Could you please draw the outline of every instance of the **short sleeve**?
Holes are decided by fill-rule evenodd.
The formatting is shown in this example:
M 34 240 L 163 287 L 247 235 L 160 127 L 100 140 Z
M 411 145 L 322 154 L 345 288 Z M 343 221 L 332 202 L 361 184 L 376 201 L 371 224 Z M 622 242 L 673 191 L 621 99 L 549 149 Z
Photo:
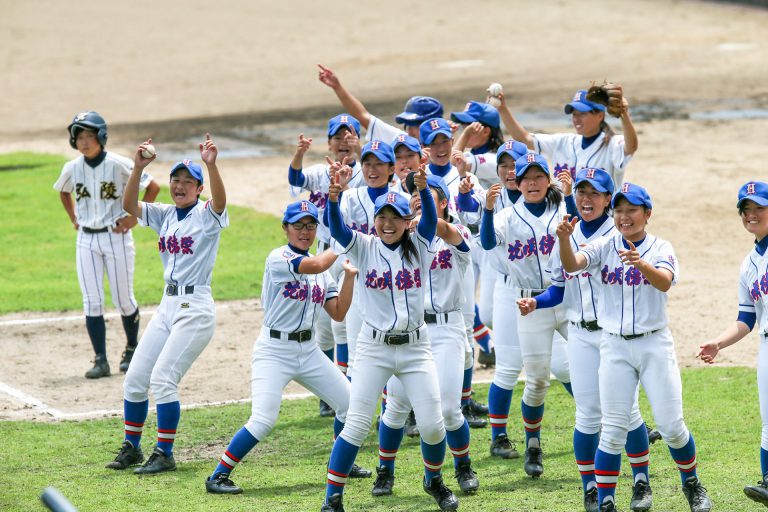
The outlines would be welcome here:
M 215 237 L 218 233 L 229 225 L 228 211 L 226 207 L 222 213 L 216 213 L 213 208 L 211 200 L 207 200 L 204 206 L 204 210 L 202 214 L 203 226 L 203 232 L 206 237 Z
M 367 256 L 373 248 L 375 241 L 375 237 L 353 230 L 350 243 L 345 247 L 341 248 L 337 241 L 334 238 L 334 243 L 342 250 L 338 251 L 334 247 L 334 251 L 338 254 L 346 254 L 357 268 L 362 269 L 366 264 L 366 260 Z
M 585 268 L 577 273 L 585 271 L 593 275 L 599 274 L 600 270 L 600 266 L 605 258 L 608 250 L 611 250 L 613 242 L 613 238 L 603 237 L 593 242 L 588 244 L 580 249 L 576 254 L 583 254 L 586 258 L 587 262 Z
M 650 262 L 655 268 L 666 269 L 673 273 L 673 279 L 672 284 L 676 284 L 679 278 L 679 265 L 671 244 L 666 241 L 659 240 L 660 245 L 654 253 L 654 256 Z
M 560 241 L 556 238 L 555 246 L 554 244 L 547 267 L 550 273 L 550 278 L 553 285 L 559 287 L 565 287 L 565 279 L 559 252 Z
M 743 313 L 756 315 L 756 311 L 755 300 L 751 291 L 751 283 L 749 283 L 746 277 L 746 273 L 744 271 L 744 266 L 742 266 L 742 271 L 739 278 L 738 295 L 738 299 L 739 303 L 738 308 L 739 314 Z
M 327 166 L 323 164 L 315 164 L 301 171 L 305 178 L 303 185 L 301 187 L 289 186 L 292 197 L 297 197 L 302 191 L 317 192 L 323 192 L 327 193 L 328 186 L 329 186 Z
M 508 217 L 507 210 L 503 210 L 500 212 L 494 214 L 494 228 L 496 239 L 496 247 L 503 247 L 507 242 L 504 230 L 501 226 L 505 226 L 508 222 Z
M 269 270 L 269 281 L 275 284 L 298 281 L 301 275 L 294 270 L 295 266 L 295 260 L 301 260 L 304 256 L 285 249 L 281 250 L 279 249 L 271 252 L 268 258 L 267 267 Z
M 141 216 L 138 220 L 141 225 L 150 227 L 155 231 L 159 233 L 165 218 L 168 211 L 175 208 L 174 206 L 160 203 L 152 203 L 140 202 L 142 213 L 141 211 Z
M 325 281 L 325 291 L 326 289 L 325 298 L 325 302 L 331 299 L 336 298 L 339 294 L 339 290 L 337 282 L 334 280 L 329 271 L 325 271 L 323 274 Z
M 390 144 L 396 137 L 404 132 L 400 129 L 383 121 L 375 116 L 371 115 L 368 129 L 365 136 L 365 141 L 380 140 Z
M 140 190 L 145 190 L 153 180 L 153 176 L 145 171 L 141 174 L 139 185 Z
M 63 166 L 60 176 L 54 184 L 53 188 L 59 192 L 70 193 L 74 190 L 74 186 L 72 174 L 72 166 L 68 163 Z
M 544 156 L 547 160 L 551 160 L 552 156 L 563 139 L 562 134 L 533 134 L 534 144 L 534 150 L 538 153 Z

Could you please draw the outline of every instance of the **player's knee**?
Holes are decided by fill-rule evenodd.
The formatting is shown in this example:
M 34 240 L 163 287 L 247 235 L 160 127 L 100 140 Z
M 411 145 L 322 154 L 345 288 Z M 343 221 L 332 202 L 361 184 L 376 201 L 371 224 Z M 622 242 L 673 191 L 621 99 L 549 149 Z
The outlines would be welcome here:
M 603 424 L 600 434 L 600 439 L 599 446 L 602 451 L 612 454 L 616 454 L 621 453 L 625 445 L 628 432 L 626 427 L 612 426 Z
M 497 361 L 497 368 L 492 382 L 503 389 L 512 390 L 516 386 L 519 376 L 520 371 L 512 368 L 503 368 L 498 366 L 498 358 Z
M 445 430 L 452 431 L 459 429 L 463 424 L 465 420 L 460 408 L 457 404 L 450 405 L 445 402 L 442 402 L 442 412 Z
M 422 440 L 426 443 L 432 445 L 440 443 L 445 437 L 445 429 L 443 421 L 441 417 L 437 423 L 433 421 L 426 424 L 417 423 Z
M 340 435 L 346 441 L 355 446 L 361 446 L 370 429 L 369 421 L 360 414 L 348 414 L 342 431 Z
M 474 350 L 465 350 L 465 355 L 464 368 L 462 369 L 466 370 L 470 368 L 473 368 L 474 364 Z
M 129 368 L 125 378 L 123 386 L 124 390 L 124 398 L 129 401 L 134 402 L 140 402 L 148 399 L 149 383 L 149 379 L 138 370 L 138 365 L 131 365 Z
M 549 378 L 544 378 L 540 376 L 536 377 L 532 376 L 527 376 L 524 392 L 524 400 L 526 404 L 533 406 L 538 406 L 544 403 L 545 398 L 550 384 Z
M 269 412 L 260 411 L 260 413 L 252 414 L 245 426 L 246 428 L 255 438 L 260 440 L 265 438 L 270 433 L 277 421 L 278 411 L 274 411 L 274 415 Z
M 576 410 L 575 419 L 575 427 L 581 432 L 587 434 L 594 434 L 600 432 L 601 413 L 599 404 L 591 404 L 587 406 L 578 406 Z
M 679 449 L 685 446 L 688 442 L 690 438 L 690 433 L 682 419 L 671 422 L 661 421 L 655 426 L 668 446 L 674 449 Z
M 408 412 L 404 412 L 400 410 L 394 410 L 388 406 L 382 416 L 381 420 L 385 423 L 387 427 L 396 430 L 404 427 Z
M 493 321 L 493 310 L 492 301 L 488 300 L 478 304 L 478 309 L 480 321 L 487 327 L 491 328 Z
M 763 423 L 762 427 L 761 442 L 761 448 L 765 450 L 768 450 L 768 423 Z
M 168 375 L 164 375 L 154 370 L 150 379 L 150 388 L 154 397 L 156 402 L 168 402 L 178 400 L 177 389 L 178 391 L 177 383 Z
M 84 311 L 86 316 L 102 316 L 104 309 L 103 304 L 99 296 L 89 296 L 84 297 L 83 305 L 84 307 Z
M 138 308 L 135 302 L 131 302 L 122 304 L 119 303 L 115 305 L 122 317 L 123 316 L 131 316 L 136 312 Z

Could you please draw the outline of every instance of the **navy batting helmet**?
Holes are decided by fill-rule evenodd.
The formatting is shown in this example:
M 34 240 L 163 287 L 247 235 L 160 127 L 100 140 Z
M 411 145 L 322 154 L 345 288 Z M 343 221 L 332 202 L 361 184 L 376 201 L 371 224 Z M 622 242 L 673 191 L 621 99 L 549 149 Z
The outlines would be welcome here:
M 407 101 L 403 112 L 396 116 L 396 122 L 405 125 L 419 126 L 423 122 L 429 119 L 443 116 L 443 106 L 439 101 L 431 97 L 421 96 L 414 96 Z
M 101 145 L 105 147 L 107 140 L 107 124 L 103 117 L 95 111 L 87 111 L 76 114 L 67 129 L 70 136 L 69 142 L 73 149 L 77 149 L 76 142 L 77 128 L 84 129 L 88 129 L 96 132 L 97 137 Z

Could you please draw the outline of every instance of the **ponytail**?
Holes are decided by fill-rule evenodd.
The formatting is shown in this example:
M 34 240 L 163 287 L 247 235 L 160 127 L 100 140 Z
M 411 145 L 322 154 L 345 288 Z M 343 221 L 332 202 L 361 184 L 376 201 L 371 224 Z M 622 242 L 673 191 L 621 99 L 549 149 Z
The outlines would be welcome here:
M 488 149 L 493 152 L 496 152 L 501 145 L 504 144 L 504 139 L 503 134 L 500 127 L 493 127 L 489 126 L 490 130 L 491 130 L 488 141 Z
M 557 187 L 554 183 L 550 182 L 547 190 L 545 198 L 550 204 L 555 206 L 559 205 L 562 200 L 563 202 L 563 194 L 559 187 Z
M 600 125 L 600 129 L 605 135 L 603 142 L 601 144 L 601 148 L 608 145 L 610 141 L 615 134 L 615 133 L 608 123 L 606 122 L 604 117 Z
M 401 244 L 403 251 L 403 258 L 407 263 L 412 264 L 417 261 L 417 253 L 415 245 L 411 238 L 410 233 L 407 229 L 402 236 L 401 240 Z

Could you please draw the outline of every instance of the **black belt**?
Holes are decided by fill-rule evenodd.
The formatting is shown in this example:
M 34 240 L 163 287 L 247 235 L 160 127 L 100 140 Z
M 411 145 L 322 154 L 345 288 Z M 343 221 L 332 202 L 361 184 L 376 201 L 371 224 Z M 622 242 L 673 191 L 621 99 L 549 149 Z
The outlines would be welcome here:
M 292 341 L 303 342 L 311 340 L 312 334 L 312 330 L 306 330 L 290 333 L 285 333 L 288 340 Z M 272 338 L 278 339 L 282 339 L 283 334 L 281 331 L 270 329 L 269 333 Z
M 330 246 L 326 243 L 322 241 L 318 241 L 318 248 L 320 252 L 327 250 Z
M 194 286 L 186 286 L 182 287 L 175 285 L 167 285 L 165 293 L 169 296 L 178 296 L 183 289 L 184 294 L 187 295 L 194 293 Z
M 598 324 L 597 320 L 589 321 L 585 321 L 583 320 L 579 322 L 571 322 L 572 324 L 580 327 L 588 331 L 592 332 L 597 331 L 602 329 Z
M 651 335 L 655 333 L 660 331 L 662 329 L 655 329 L 657 330 L 650 331 L 645 333 L 629 335 L 620 335 L 623 339 L 628 340 L 632 340 Z
M 519 293 L 521 298 L 532 298 L 542 294 L 547 290 L 520 289 Z
M 384 334 L 383 339 L 383 343 L 387 345 L 404 345 L 410 343 L 411 335 L 408 333 L 401 333 L 399 334 Z M 373 336 L 375 340 L 379 336 L 381 332 L 374 328 L 371 328 L 373 332 Z M 417 341 L 420 336 L 419 330 L 415 330 L 415 337 Z
M 442 319 L 443 323 L 448 323 L 448 313 L 440 313 L 436 314 L 424 313 L 424 319 L 425 323 L 432 324 L 437 324 L 439 319 Z
M 90 228 L 82 226 L 84 227 L 81 228 L 84 233 L 93 234 L 108 232 L 109 231 L 109 227 L 105 227 L 97 229 Z

